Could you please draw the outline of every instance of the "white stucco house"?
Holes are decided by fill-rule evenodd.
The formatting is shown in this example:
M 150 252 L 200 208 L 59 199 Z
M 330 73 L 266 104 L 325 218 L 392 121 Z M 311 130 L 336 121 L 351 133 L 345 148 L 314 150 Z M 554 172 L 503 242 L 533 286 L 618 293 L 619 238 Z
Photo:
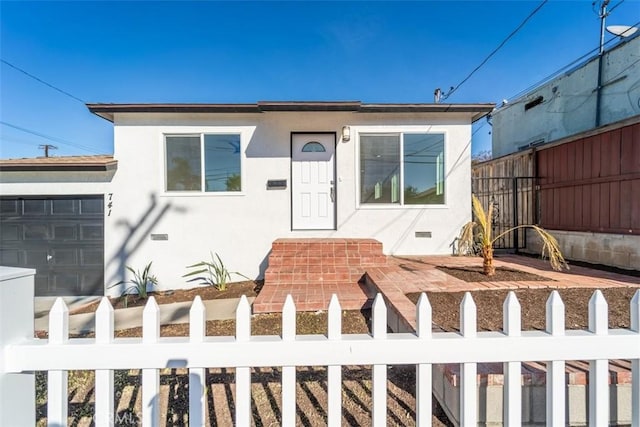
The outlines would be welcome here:
M 451 245 L 463 224 L 470 219 L 471 124 L 491 112 L 494 104 L 369 104 L 358 102 L 260 102 L 253 104 L 88 104 L 90 111 L 114 124 L 114 160 L 118 167 L 105 183 L 47 183 L 46 174 L 38 180 L 23 178 L 38 171 L 22 171 L 22 179 L 12 179 L 0 161 L 0 188 L 5 206 L 11 210 L 24 194 L 43 196 L 76 194 L 81 206 L 83 197 L 99 196 L 104 202 L 104 283 L 108 285 L 122 279 L 126 265 L 141 269 L 150 261 L 163 289 L 193 286 L 183 278 L 187 265 L 209 258 L 209 252 L 218 253 L 228 268 L 256 279 L 264 274 L 272 242 L 277 238 L 298 237 L 365 237 L 380 240 L 386 254 L 410 255 L 451 253 Z

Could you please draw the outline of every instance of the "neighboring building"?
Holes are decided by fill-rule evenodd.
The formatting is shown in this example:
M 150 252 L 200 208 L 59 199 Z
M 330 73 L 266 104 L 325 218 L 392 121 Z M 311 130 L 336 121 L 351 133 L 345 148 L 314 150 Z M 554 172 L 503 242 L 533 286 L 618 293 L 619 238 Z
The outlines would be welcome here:
M 506 226 L 533 221 L 550 230 L 557 238 L 565 256 L 570 259 L 640 271 L 640 78 L 640 37 L 634 36 L 621 42 L 603 54 L 601 61 L 595 56 L 566 73 L 547 82 L 492 112 L 492 150 L 494 160 L 475 165 L 473 171 L 475 190 L 482 189 L 486 200 L 495 200 L 499 205 L 497 210 Z M 533 233 L 520 234 L 516 243 L 512 239 L 505 245 L 539 253 L 542 247 Z M 598 72 L 601 64 L 601 86 L 598 91 Z
M 598 92 L 598 71 L 600 62 L 597 55 L 571 70 L 547 82 L 524 95 L 505 104 L 492 113 L 492 153 L 494 158 L 584 132 L 640 114 L 640 64 L 637 59 L 640 48 L 640 36 L 635 36 L 620 43 L 604 53 L 602 60 L 601 88 Z M 599 104 L 599 122 L 597 124 L 596 113 Z
M 109 182 L 79 187 L 80 183 L 28 183 L 0 176 L 2 196 L 65 194 L 101 194 L 106 198 L 104 220 L 104 278 L 106 286 L 124 278 L 126 266 L 142 268 L 150 261 L 163 289 L 193 286 L 182 277 L 190 264 L 209 259 L 210 252 L 218 253 L 229 270 L 253 277 L 262 277 L 273 240 L 285 237 L 366 237 L 381 240 L 386 254 L 451 254 L 451 245 L 462 225 L 470 219 L 470 157 L 471 123 L 492 111 L 493 104 L 365 104 L 358 102 L 262 102 L 255 104 L 90 104 L 90 111 L 114 123 L 114 154 L 118 170 Z

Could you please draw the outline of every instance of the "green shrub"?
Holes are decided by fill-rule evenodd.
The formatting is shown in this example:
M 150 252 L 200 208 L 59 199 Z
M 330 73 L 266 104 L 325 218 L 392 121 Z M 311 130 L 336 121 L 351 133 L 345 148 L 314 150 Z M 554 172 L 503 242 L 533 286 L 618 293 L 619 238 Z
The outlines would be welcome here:
M 150 273 L 152 263 L 150 261 L 142 271 L 138 270 L 138 272 L 129 266 L 125 267 L 132 273 L 133 278 L 129 280 L 122 280 L 108 287 L 110 288 L 126 284 L 131 284 L 121 292 L 121 297 L 124 297 L 124 305 L 127 306 L 128 296 L 134 294 L 138 295 L 139 298 L 143 299 L 147 299 L 148 296 L 147 291 L 149 285 L 152 287 L 157 286 L 158 282 L 157 278 Z
M 231 274 L 237 274 L 248 279 L 247 277 L 237 272 L 230 272 L 224 264 L 218 254 L 210 253 L 211 261 L 202 261 L 186 267 L 194 270 L 182 276 L 185 277 L 197 276 L 188 281 L 198 281 L 206 285 L 213 286 L 220 291 L 226 290 L 228 281 L 231 280 Z

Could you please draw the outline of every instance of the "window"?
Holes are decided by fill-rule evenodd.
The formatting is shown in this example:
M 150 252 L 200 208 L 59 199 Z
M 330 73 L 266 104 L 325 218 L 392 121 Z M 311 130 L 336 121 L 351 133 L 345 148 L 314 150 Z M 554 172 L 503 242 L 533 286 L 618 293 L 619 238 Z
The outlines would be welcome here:
M 326 151 L 324 146 L 318 142 L 313 141 L 305 144 L 302 149 L 302 152 L 324 152 Z
M 362 135 L 360 139 L 361 192 L 361 203 L 397 203 L 401 200 L 399 194 L 400 154 L 399 145 L 400 140 L 399 135 Z
M 236 192 L 241 191 L 241 167 L 240 134 L 203 134 L 196 135 L 166 136 L 166 191 L 197 192 Z
M 360 203 L 365 204 L 429 205 L 436 204 L 444 204 L 444 134 L 426 133 L 403 133 L 398 134 L 364 134 L 360 136 Z

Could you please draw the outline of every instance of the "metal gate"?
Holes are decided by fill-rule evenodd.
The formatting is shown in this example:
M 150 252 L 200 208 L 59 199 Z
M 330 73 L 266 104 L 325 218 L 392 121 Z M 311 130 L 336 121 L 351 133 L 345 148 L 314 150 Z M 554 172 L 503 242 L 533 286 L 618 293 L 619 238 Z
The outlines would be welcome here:
M 532 177 L 473 177 L 472 182 L 472 192 L 480 199 L 485 211 L 491 203 L 494 208 L 492 222 L 492 234 L 496 236 L 516 226 L 536 223 L 536 178 Z M 494 243 L 494 249 L 508 249 L 517 251 L 526 247 L 526 232 L 516 229 L 506 234 Z

